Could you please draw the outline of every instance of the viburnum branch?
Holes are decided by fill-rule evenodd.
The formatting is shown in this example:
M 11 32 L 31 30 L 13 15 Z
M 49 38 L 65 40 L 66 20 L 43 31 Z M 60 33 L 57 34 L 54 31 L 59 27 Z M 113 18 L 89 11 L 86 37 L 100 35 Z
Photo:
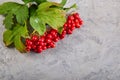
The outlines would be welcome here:
M 53 48 L 56 46 L 55 43 L 64 38 L 68 33 L 68 35 L 72 34 L 75 29 L 76 28 L 80 28 L 83 23 L 78 13 L 77 12 L 68 14 L 67 13 L 71 8 L 75 8 L 77 7 L 76 4 L 74 4 L 70 7 L 69 8 L 65 8 L 64 5 L 66 4 L 67 0 L 62 0 L 61 3 L 46 1 L 48 0 L 21 0 L 25 3 L 23 4 L 22 4 L 14 2 L 6 2 L 0 5 L 0 14 L 4 16 L 5 17 L 4 24 L 6 30 L 3 34 L 3 41 L 7 47 L 13 44 L 14 44 L 14 47 L 22 53 L 27 52 L 33 51 L 39 53 L 40 53 L 44 50 L 51 48 Z

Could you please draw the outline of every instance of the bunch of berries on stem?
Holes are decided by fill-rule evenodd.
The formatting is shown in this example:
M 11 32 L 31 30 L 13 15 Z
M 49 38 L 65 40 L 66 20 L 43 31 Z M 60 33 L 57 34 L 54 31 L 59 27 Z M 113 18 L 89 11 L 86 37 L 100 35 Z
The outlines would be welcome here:
M 50 48 L 55 48 L 56 46 L 56 44 L 55 43 L 64 38 L 66 38 L 64 37 L 68 34 L 72 34 L 75 29 L 76 28 L 80 28 L 83 23 L 83 22 L 80 17 L 78 13 L 73 13 L 75 14 L 72 14 L 67 17 L 67 21 L 66 22 L 63 26 L 63 30 L 61 34 L 59 34 L 57 30 L 53 29 L 51 29 L 46 32 L 45 33 L 43 36 L 39 36 L 38 34 L 31 34 L 30 38 L 26 38 L 25 44 L 26 46 L 26 50 L 29 51 L 33 51 L 37 53 L 41 53 L 42 51 L 47 49 Z

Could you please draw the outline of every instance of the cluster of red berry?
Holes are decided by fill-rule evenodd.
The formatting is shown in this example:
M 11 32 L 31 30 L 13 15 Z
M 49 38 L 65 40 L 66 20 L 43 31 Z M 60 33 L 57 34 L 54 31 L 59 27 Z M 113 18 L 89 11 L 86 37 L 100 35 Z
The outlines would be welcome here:
M 26 41 L 25 45 L 26 43 L 26 49 L 27 51 L 31 51 L 31 50 L 35 52 L 40 53 L 44 50 L 48 49 L 49 48 L 54 48 L 55 46 L 55 42 L 58 42 L 59 40 L 64 38 L 66 34 L 72 34 L 73 30 L 76 28 L 80 28 L 80 27 L 82 24 L 82 20 L 80 18 L 78 13 L 74 13 L 74 14 L 68 16 L 67 21 L 64 25 L 63 28 L 62 34 L 59 34 L 57 30 L 53 29 L 52 29 L 48 31 L 42 36 L 36 35 L 36 34 L 31 36 L 31 38 L 27 38 Z

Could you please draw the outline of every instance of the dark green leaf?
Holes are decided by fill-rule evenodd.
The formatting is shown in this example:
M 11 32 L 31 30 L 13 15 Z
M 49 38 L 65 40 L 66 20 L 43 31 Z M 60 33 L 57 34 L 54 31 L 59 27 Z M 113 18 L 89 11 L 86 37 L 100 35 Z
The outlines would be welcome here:
M 26 46 L 22 43 L 21 38 L 21 36 L 17 35 L 18 36 L 15 36 L 14 40 L 14 44 L 17 50 L 18 50 L 23 53 L 24 52 L 26 52 L 25 47 Z
M 72 8 L 77 8 L 77 6 L 78 5 L 74 4 L 69 8 L 64 8 L 64 10 L 68 11 Z
M 21 0 L 25 3 L 34 2 L 34 0 Z
M 7 3 L 2 3 L 4 4 L 0 5 L 0 14 L 6 14 L 10 12 L 12 11 L 10 10 L 13 10 L 20 5 L 20 4 L 13 2 L 5 2 Z
M 58 28 L 58 33 L 61 34 L 62 34 L 63 30 L 63 27 L 59 27 L 61 28 Z
M 34 14 L 36 11 L 38 7 L 36 6 L 38 5 L 34 5 L 30 6 L 29 10 L 30 16 L 34 15 Z
M 48 11 L 42 12 L 38 12 L 38 16 L 42 21 L 43 22 L 44 22 L 50 25 L 52 28 L 57 29 L 61 26 L 63 26 L 64 22 L 65 24 L 66 19 L 63 11 L 62 11 L 58 9 L 49 9 Z
M 30 17 L 30 23 L 33 28 L 41 35 L 43 35 L 45 33 L 46 29 L 45 23 L 41 21 L 38 17 L 34 16 Z
M 3 24 L 4 23 L 6 29 L 11 29 L 13 24 L 13 15 L 14 14 L 10 13 L 6 15 L 8 16 L 5 17 Z
M 0 14 L 4 14 L 7 15 L 5 19 L 4 23 L 7 29 L 11 28 L 12 23 L 13 21 L 12 22 L 13 15 L 15 15 L 18 23 L 23 24 L 25 24 L 23 23 L 27 20 L 28 16 L 28 7 L 24 5 L 13 2 L 7 2 L 1 5 L 0 6 Z M 10 23 L 9 21 L 10 19 Z
M 14 44 L 17 50 L 19 50 L 21 52 L 25 52 L 25 45 L 22 43 L 21 38 L 22 37 L 26 37 L 28 34 L 27 27 L 25 25 L 24 27 L 19 25 L 15 25 L 17 26 L 13 29 L 12 34 L 14 37 Z
M 62 6 L 58 3 L 52 2 L 45 2 L 41 4 L 38 6 L 38 11 L 44 11 L 48 10 L 51 6 L 58 6 L 58 7 Z
M 35 0 L 36 3 L 39 4 L 47 1 L 48 0 Z
M 27 20 L 28 16 L 28 7 L 26 6 L 21 5 L 14 13 L 16 16 L 17 22 L 21 24 L 22 24 Z
M 22 0 L 23 2 L 27 4 L 27 3 L 32 2 L 37 2 L 35 3 L 39 4 L 43 2 L 46 2 L 48 0 Z
M 12 31 L 10 30 L 6 30 L 3 35 L 3 41 L 7 47 L 8 46 L 11 45 L 13 42 L 13 38 Z
M 24 26 L 25 27 L 18 25 L 16 25 L 12 31 L 12 35 L 17 36 L 15 35 L 19 35 L 23 37 L 24 37 L 28 35 L 28 31 L 26 27 Z
M 60 4 L 63 6 L 66 4 L 67 0 L 62 0 L 62 2 Z
M 57 29 L 62 26 L 63 26 L 63 25 L 66 21 L 65 14 L 64 10 L 61 10 L 57 8 L 50 8 L 50 6 L 54 5 L 59 6 L 59 4 L 58 3 L 50 2 L 46 2 L 41 4 L 40 4 L 37 11 L 37 15 L 39 19 L 43 22 L 44 22 L 52 27 L 52 28 Z
M 21 37 L 25 37 L 29 34 L 28 33 L 26 26 L 22 27 L 24 26 L 16 25 L 13 30 L 8 30 L 4 32 L 3 36 L 3 40 L 6 46 L 8 46 L 14 42 L 14 44 L 16 48 L 17 49 L 21 52 L 24 52 L 25 50 L 25 46 L 23 44 L 21 40 Z

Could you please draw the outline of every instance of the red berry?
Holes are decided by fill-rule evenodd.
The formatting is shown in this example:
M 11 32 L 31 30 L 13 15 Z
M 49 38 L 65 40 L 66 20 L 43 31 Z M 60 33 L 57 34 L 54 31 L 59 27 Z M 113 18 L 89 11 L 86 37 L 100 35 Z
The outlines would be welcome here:
M 63 39 L 65 37 L 66 33 L 66 31 L 64 29 L 62 33 L 59 37 L 61 39 Z
M 31 41 L 29 38 L 26 38 L 25 42 L 26 40 L 26 42 Z
M 36 49 L 36 45 L 32 45 L 32 49 Z
M 66 35 L 66 30 L 63 30 L 62 34 Z
M 32 45 L 34 43 L 30 40 L 28 41 L 26 41 L 26 45 Z
M 51 34 L 47 34 L 47 36 L 46 37 L 51 39 L 52 37 L 52 35 Z
M 44 42 L 45 38 L 44 36 L 41 36 L 38 41 L 40 42 Z
M 38 53 L 37 50 L 37 48 L 33 50 L 34 52 Z
M 75 27 L 75 23 L 72 23 L 71 26 Z
M 54 43 L 52 46 L 51 44 L 51 48 L 55 48 L 56 47 Z
M 81 21 L 80 19 L 79 24 L 82 25 L 83 23 L 82 19 Z
M 72 24 L 75 23 L 74 20 L 70 23 Z
M 68 28 L 72 27 L 71 26 L 71 24 L 68 24 Z
M 55 36 L 57 32 L 53 30 L 51 30 L 50 33 L 52 36 Z
M 56 38 L 58 34 L 59 33 L 54 32 L 50 34 L 53 36 L 51 37 Z
M 33 35 L 31 38 L 32 41 L 37 41 L 38 40 L 38 36 L 37 35 Z
M 80 28 L 80 24 L 78 23 L 76 23 L 76 28 Z
M 29 45 L 27 45 L 26 50 L 29 51 L 31 50 L 31 46 Z
M 72 31 L 76 28 L 73 26 L 70 28 L 71 30 Z
M 79 18 L 79 14 L 77 13 L 76 13 L 72 15 L 76 18 Z
M 64 35 L 60 35 L 60 39 L 64 39 L 65 36 Z
M 37 48 L 42 48 L 41 44 L 40 46 L 37 46 Z
M 65 22 L 64 27 L 67 27 L 67 23 L 66 24 Z
M 68 16 L 69 21 L 70 20 L 74 20 L 74 18 L 71 14 L 71 16 Z
M 58 32 L 56 29 L 52 29 L 53 31 Z
M 45 46 L 43 46 L 42 49 L 45 50 L 48 48 Z
M 39 44 L 42 46 L 46 45 L 42 42 L 42 43 Z
M 66 30 L 67 28 L 68 27 L 63 27 L 63 30 Z
M 76 22 L 74 23 L 79 23 L 79 20 L 77 19 L 73 20 Z
M 48 44 L 47 48 L 51 48 L 50 44 L 49 46 Z
M 47 34 L 47 32 L 45 32 L 43 36 L 46 36 Z
M 30 49 L 28 48 L 26 48 L 26 51 L 30 51 Z
M 50 42 L 49 45 L 52 47 L 50 48 L 54 48 L 55 47 L 55 43 L 54 42 Z
M 41 53 L 42 52 L 42 48 L 38 48 L 40 49 L 37 49 L 37 53 Z
M 37 46 L 37 53 L 41 53 L 42 51 L 42 46 Z
M 53 39 L 54 42 L 58 42 L 59 41 L 59 37 Z
M 65 23 L 63 29 L 66 30 L 68 25 L 66 24 L 68 23 Z
M 39 41 L 38 40 L 37 45 L 42 46 L 44 45 L 44 42 Z
M 44 42 L 44 46 L 46 46 L 48 44 Z
M 31 49 L 31 45 L 27 45 L 27 48 Z
M 35 43 L 37 44 L 35 45 L 40 45 L 40 41 L 39 41 Z
M 54 32 L 57 33 L 57 30 L 53 29 L 52 30 L 51 28 L 50 33 Z
M 68 29 L 67 34 L 72 34 L 72 30 Z
M 68 20 L 67 23 L 70 24 L 72 23 L 72 20 Z
M 52 40 L 48 38 L 46 39 L 45 40 L 46 43 L 50 43 L 51 41 Z

